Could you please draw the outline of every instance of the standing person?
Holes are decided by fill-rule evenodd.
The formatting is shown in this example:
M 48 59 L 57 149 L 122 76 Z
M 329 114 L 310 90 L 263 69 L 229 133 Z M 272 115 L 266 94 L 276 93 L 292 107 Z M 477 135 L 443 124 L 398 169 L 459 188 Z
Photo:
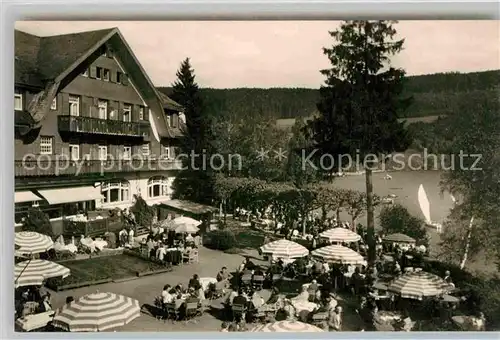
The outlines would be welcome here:
M 123 247 L 125 246 L 127 237 L 127 232 L 124 226 L 120 231 L 119 234 L 119 238 L 120 246 Z
M 341 331 L 342 325 L 342 319 L 341 312 L 342 314 L 342 309 L 340 306 L 336 306 L 334 310 L 330 312 L 329 323 L 328 321 L 329 330 L 332 331 Z
M 134 231 L 133 227 L 131 227 L 129 228 L 128 237 L 128 242 L 132 247 L 134 244 Z

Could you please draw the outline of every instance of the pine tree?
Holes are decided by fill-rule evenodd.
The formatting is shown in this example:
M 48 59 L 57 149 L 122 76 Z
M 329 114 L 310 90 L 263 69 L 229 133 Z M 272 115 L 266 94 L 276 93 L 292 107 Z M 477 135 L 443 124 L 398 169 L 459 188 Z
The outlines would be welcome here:
M 374 156 L 405 150 L 409 145 L 411 140 L 402 123 L 397 122 L 400 115 L 411 103 L 411 98 L 405 99 L 401 96 L 404 82 L 405 70 L 390 66 L 390 57 L 401 51 L 405 40 L 394 40 L 396 32 L 391 21 L 345 21 L 338 30 L 329 33 L 336 41 L 331 48 L 324 48 L 324 53 L 331 61 L 331 68 L 320 71 L 326 78 L 325 85 L 320 88 L 320 101 L 317 106 L 320 115 L 309 124 L 308 128 L 317 148 L 321 153 L 332 155 L 337 168 L 340 155 L 350 155 L 353 161 L 359 154 L 366 176 L 367 212 L 367 226 L 369 251 L 369 261 L 373 262 L 375 257 L 373 196 L 372 173 Z
M 172 99 L 183 106 L 186 119 L 186 126 L 183 137 L 181 139 L 181 153 L 185 155 L 182 160 L 184 170 L 180 171 L 173 184 L 175 198 L 184 199 L 207 204 L 211 204 L 214 196 L 213 185 L 213 173 L 211 169 L 209 160 L 212 150 L 213 140 L 211 136 L 210 121 L 204 109 L 203 101 L 200 94 L 200 90 L 195 80 L 195 76 L 194 71 L 191 66 L 189 58 L 185 58 L 176 74 L 177 78 L 173 85 Z M 194 153 L 195 157 L 191 156 Z

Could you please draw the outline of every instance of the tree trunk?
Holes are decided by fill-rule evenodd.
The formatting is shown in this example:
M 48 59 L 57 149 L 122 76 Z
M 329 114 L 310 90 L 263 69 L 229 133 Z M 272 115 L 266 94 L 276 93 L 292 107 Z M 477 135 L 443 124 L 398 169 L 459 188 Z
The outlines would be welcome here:
M 368 264 L 373 265 L 376 258 L 375 246 L 375 242 L 374 219 L 373 196 L 372 169 L 367 167 L 365 170 L 366 184 L 367 206 L 367 233 L 368 255 Z
M 303 215 L 302 224 L 302 233 L 305 238 L 306 232 L 306 225 L 307 223 L 306 218 L 307 214 L 303 214 L 302 217 Z
M 460 269 L 464 269 L 468 256 L 470 245 L 472 233 L 474 218 L 474 216 L 472 216 L 470 220 L 466 238 L 466 243 L 465 248 L 461 261 L 460 265 Z
M 354 232 L 356 232 L 356 228 L 357 230 L 356 226 L 355 221 L 356 223 L 356 218 L 353 214 L 351 217 L 352 217 L 351 224 L 352 222 L 351 230 Z
M 336 210 L 336 214 L 337 226 L 339 226 L 340 222 L 340 214 L 341 208 L 339 208 Z

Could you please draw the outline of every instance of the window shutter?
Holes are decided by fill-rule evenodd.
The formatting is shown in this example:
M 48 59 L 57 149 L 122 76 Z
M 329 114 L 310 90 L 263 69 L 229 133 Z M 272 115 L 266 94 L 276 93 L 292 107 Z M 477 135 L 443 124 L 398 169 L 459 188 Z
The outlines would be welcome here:
M 90 110 L 89 106 L 86 102 L 82 102 L 81 106 L 81 116 L 85 117 L 89 117 L 90 115 Z
M 62 97 L 61 99 L 63 104 L 62 107 L 62 114 L 65 115 L 69 115 L 70 111 L 69 100 L 69 95 L 66 93 L 62 93 L 61 96 Z
M 128 75 L 126 74 L 122 74 L 122 84 L 126 86 L 126 84 L 127 86 L 129 82 L 128 79 Z
M 62 146 L 61 149 L 61 155 L 68 157 L 70 156 L 69 150 L 69 146 Z
M 89 76 L 90 78 L 94 78 L 95 80 L 96 76 L 96 67 L 94 66 L 90 66 L 89 69 Z

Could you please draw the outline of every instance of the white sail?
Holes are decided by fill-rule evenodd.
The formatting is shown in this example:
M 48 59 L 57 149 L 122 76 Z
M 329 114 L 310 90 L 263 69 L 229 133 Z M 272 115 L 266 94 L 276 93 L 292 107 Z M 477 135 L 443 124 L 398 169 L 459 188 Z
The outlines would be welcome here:
M 420 184 L 418 191 L 418 200 L 420 208 L 425 219 L 426 223 L 431 224 L 430 203 L 427 195 L 422 184 Z

